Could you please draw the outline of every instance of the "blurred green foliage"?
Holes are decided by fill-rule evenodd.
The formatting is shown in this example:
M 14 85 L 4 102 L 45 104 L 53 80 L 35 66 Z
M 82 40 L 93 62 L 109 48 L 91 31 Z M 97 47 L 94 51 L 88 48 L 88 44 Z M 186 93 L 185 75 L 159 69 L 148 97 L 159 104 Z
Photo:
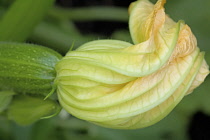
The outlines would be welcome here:
M 209 92 L 210 90 L 210 77 L 207 77 L 204 83 L 191 94 L 185 97 L 177 107 L 164 119 L 151 127 L 135 130 L 116 130 L 104 128 L 97 126 L 81 120 L 77 119 L 63 111 L 56 117 L 45 120 L 41 120 L 29 126 L 23 127 L 16 124 L 6 119 L 3 113 L 0 117 L 0 140 L 136 140 L 140 139 L 145 140 L 184 140 L 189 139 L 188 129 L 192 116 L 198 111 L 202 111 L 210 116 L 210 108 L 209 104 L 210 96 Z M 92 7 L 91 9 L 83 8 L 62 10 L 55 7 L 49 11 L 45 20 L 35 27 L 28 40 L 38 44 L 42 44 L 52 48 L 64 54 L 70 47 L 74 43 L 75 48 L 85 42 L 99 38 L 103 38 L 105 37 L 94 34 L 84 35 L 83 36 L 73 23 L 73 21 L 82 20 L 82 21 L 95 20 L 102 20 L 103 18 L 107 21 L 117 20 L 123 22 L 127 22 L 128 15 L 127 13 L 127 9 L 121 9 L 113 7 L 108 10 L 101 11 L 99 7 Z M 166 11 L 174 20 L 183 19 L 191 28 L 197 38 L 199 47 L 206 52 L 206 59 L 208 64 L 210 64 L 210 46 L 209 48 L 210 40 L 210 8 L 210 0 L 168 0 L 166 7 Z M 126 29 L 115 31 L 110 38 L 130 41 L 129 31 Z M 86 16 L 78 16 L 85 10 L 86 10 L 84 14 L 90 10 L 91 12 L 97 14 L 95 16 L 86 14 Z M 5 0 L 0 0 L 1 5 L 0 8 L 0 12 L 3 4 L 6 5 Z M 104 15 L 96 17 L 98 13 Z M 73 12 L 75 14 L 67 14 Z M 154 2 L 157 0 L 151 0 Z

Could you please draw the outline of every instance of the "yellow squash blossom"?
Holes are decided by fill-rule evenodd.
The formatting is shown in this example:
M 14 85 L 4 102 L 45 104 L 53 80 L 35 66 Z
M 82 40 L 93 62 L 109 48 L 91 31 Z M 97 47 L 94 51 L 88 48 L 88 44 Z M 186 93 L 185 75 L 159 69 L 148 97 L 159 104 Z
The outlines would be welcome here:
M 191 30 L 183 21 L 175 22 L 165 14 L 164 7 L 165 0 L 160 0 L 154 5 L 147 0 L 138 0 L 130 5 L 129 10 L 130 16 L 129 25 L 130 31 L 134 44 L 122 41 L 114 40 L 99 40 L 86 43 L 74 51 L 69 51 L 66 55 L 56 66 L 57 75 L 56 80 L 58 95 L 61 105 L 71 114 L 79 118 L 105 127 L 121 129 L 135 129 L 145 127 L 153 124 L 165 117 L 181 100 L 187 94 L 202 83 L 209 72 L 208 67 L 204 59 L 204 53 L 200 51 L 197 45 L 196 39 Z

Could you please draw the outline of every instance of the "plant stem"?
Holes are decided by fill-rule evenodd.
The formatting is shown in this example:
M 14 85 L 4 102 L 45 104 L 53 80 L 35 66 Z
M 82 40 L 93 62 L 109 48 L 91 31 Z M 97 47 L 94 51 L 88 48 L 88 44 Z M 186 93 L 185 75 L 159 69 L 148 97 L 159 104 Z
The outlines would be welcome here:
M 44 45 L 54 49 L 55 50 L 63 54 L 64 54 L 69 50 L 71 45 L 74 44 L 75 47 L 73 48 L 76 48 L 82 44 L 89 41 L 94 39 L 95 38 L 91 36 L 87 36 L 85 37 L 81 35 L 80 35 L 74 31 L 71 33 L 68 31 L 67 30 L 63 31 L 59 26 L 55 26 L 54 24 L 45 22 L 41 22 L 34 30 L 34 31 L 29 38 L 30 41 L 36 42 L 42 45 Z
M 70 19 L 74 21 L 90 21 L 95 20 L 118 21 L 127 22 L 128 18 L 128 14 L 127 9 L 118 7 L 105 7 L 100 6 L 96 7 L 87 7 L 77 8 L 65 9 L 57 7 L 55 7 L 51 10 L 49 11 L 48 15 L 55 18 L 60 19 Z

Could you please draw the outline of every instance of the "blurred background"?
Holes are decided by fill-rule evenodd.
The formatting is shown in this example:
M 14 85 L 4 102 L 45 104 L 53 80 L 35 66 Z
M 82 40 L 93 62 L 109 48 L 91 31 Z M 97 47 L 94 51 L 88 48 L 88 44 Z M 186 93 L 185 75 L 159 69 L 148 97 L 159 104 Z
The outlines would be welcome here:
M 70 115 L 63 110 L 59 115 L 50 119 L 41 120 L 29 126 L 20 126 L 10 121 L 3 117 L 0 117 L 0 140 L 140 140 L 138 139 L 147 140 L 210 140 L 210 77 L 207 77 L 204 83 L 191 94 L 185 97 L 181 102 L 167 117 L 156 124 L 146 128 L 135 130 L 116 130 L 100 127 L 78 119 Z M 97 39 L 117 39 L 131 42 L 128 27 L 128 16 L 127 9 L 130 3 L 135 0 L 83 0 L 57 0 L 55 4 L 47 13 L 43 21 L 40 22 L 34 29 L 27 41 L 28 42 L 43 45 L 51 48 L 59 52 L 64 55 L 69 49 L 73 43 L 75 49 L 85 42 Z M 197 38 L 199 47 L 206 52 L 206 59 L 208 64 L 210 64 L 210 7 L 210 0 L 168 0 L 166 6 L 165 6 L 167 14 L 176 21 L 180 19 L 184 20 L 191 28 Z M 14 0 L 0 0 L 1 7 L 8 7 Z M 156 0 L 152 0 L 152 2 L 156 2 Z

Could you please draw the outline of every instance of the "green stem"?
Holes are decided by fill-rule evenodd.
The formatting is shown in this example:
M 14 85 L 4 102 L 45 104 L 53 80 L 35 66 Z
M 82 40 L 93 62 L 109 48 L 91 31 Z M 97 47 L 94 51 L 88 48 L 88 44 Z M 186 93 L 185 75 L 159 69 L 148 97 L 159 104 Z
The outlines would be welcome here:
M 71 29 L 61 29 L 60 27 L 53 24 L 52 23 L 42 22 L 35 28 L 29 39 L 29 40 L 52 48 L 57 51 L 58 51 L 63 54 L 64 54 L 69 50 L 71 45 L 74 43 L 74 46 L 77 47 L 86 42 L 87 42 L 97 38 L 92 36 L 87 36 L 85 37 L 81 35 L 73 29 L 72 30 L 72 32 L 68 31 L 71 30 Z M 70 26 L 68 27 L 70 28 Z
M 118 21 L 127 22 L 128 18 L 128 14 L 127 9 L 118 7 L 103 7 L 99 6 L 101 7 L 85 7 L 79 8 L 65 9 L 57 7 L 56 7 L 49 11 L 48 15 L 55 18 L 60 19 L 70 19 L 74 21 L 90 21 L 95 20 Z
M 6 13 L 5 13 L 0 22 L 0 40 L 3 41 L 22 41 L 26 40 L 28 36 L 32 31 L 35 26 L 39 23 L 47 11 L 52 5 L 54 2 L 54 0 L 16 0 L 11 6 Z

